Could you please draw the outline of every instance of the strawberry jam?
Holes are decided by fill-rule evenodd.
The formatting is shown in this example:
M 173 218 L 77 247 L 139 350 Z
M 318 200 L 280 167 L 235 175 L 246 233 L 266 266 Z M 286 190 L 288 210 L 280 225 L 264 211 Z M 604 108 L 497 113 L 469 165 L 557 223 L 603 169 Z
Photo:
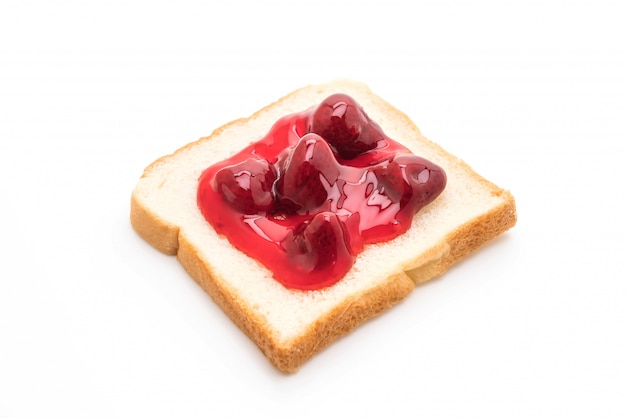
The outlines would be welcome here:
M 208 168 L 200 175 L 197 197 L 200 211 L 217 232 L 226 236 L 235 247 L 265 265 L 273 274 L 275 279 L 287 288 L 307 290 L 324 288 L 337 282 L 346 274 L 365 245 L 389 240 L 403 233 L 410 227 L 414 214 L 437 197 L 445 189 L 446 173 L 434 163 L 413 154 L 405 147 L 385 135 L 382 130 L 350 96 L 335 93 L 315 108 L 283 117 L 272 127 L 267 135 L 230 158 Z

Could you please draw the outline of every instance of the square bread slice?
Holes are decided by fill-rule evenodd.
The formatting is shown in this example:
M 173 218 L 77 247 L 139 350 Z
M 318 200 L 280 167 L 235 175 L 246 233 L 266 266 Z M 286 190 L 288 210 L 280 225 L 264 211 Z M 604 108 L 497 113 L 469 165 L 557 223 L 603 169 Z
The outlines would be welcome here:
M 209 136 L 183 146 L 172 154 L 159 159 L 147 167 L 132 194 L 130 219 L 133 227 L 144 240 L 163 253 L 176 256 L 186 270 L 238 326 L 253 340 L 276 367 L 285 372 L 295 372 L 310 357 L 369 318 L 381 313 L 408 295 L 417 284 L 442 274 L 451 265 L 515 224 L 517 217 L 514 196 L 475 173 L 467 164 L 424 137 L 409 118 L 376 95 L 364 84 L 347 80 L 338 80 L 324 84 L 308 86 L 295 91 L 246 118 L 236 120 L 216 130 Z M 447 186 L 440 196 L 416 215 L 409 230 L 391 241 L 366 246 L 347 275 L 333 286 L 321 290 L 305 291 L 287 289 L 272 278 L 272 273 L 255 260 L 241 252 L 216 232 L 200 213 L 196 199 L 197 179 L 207 167 L 229 157 L 265 135 L 280 117 L 314 107 L 331 94 L 340 92 L 352 96 L 389 137 L 403 144 L 415 154 L 426 158 L 442 167 L 447 175 Z

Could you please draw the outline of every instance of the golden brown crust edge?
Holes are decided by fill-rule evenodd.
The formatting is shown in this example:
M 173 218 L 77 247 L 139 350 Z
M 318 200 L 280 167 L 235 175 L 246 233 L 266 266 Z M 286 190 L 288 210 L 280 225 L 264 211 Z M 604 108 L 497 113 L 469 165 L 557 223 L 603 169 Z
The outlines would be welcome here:
M 179 242 L 179 228 L 171 224 L 164 221 L 144 206 L 133 191 L 131 199 L 130 221 L 131 225 L 141 238 L 158 250 L 168 255 L 176 255 L 178 250 Z
M 502 204 L 456 229 L 445 238 L 442 243 L 441 255 L 420 266 L 408 270 L 407 273 L 415 283 L 419 284 L 441 275 L 452 265 L 478 249 L 484 244 L 514 226 L 517 221 L 517 214 L 515 201 L 510 192 L 495 188 L 492 193 L 498 193 L 503 199 Z
M 195 248 L 181 235 L 178 259 L 189 274 L 212 298 L 238 327 L 256 344 L 275 367 L 283 372 L 292 373 L 297 371 L 303 363 L 334 341 L 368 319 L 381 313 L 408 295 L 414 289 L 414 283 L 407 275 L 401 272 L 391 277 L 385 285 L 359 296 L 356 295 L 345 301 L 312 325 L 311 329 L 292 342 L 289 346 L 283 346 L 276 342 L 266 324 L 247 306 L 239 301 L 236 296 L 220 285 L 220 281 L 215 280 L 209 266 L 202 262 Z

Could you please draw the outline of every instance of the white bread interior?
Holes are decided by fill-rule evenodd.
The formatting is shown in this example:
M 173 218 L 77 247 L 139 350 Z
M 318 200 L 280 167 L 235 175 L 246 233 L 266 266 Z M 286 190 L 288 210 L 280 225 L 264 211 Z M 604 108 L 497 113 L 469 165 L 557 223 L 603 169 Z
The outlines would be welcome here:
M 234 121 L 216 130 L 209 136 L 187 145 L 168 156 L 162 157 L 147 167 L 131 196 L 131 224 L 146 241 L 165 254 L 176 255 L 189 274 L 203 287 L 241 329 L 252 338 L 275 366 L 284 372 L 294 372 L 305 361 L 335 339 L 369 318 L 385 310 L 409 294 L 416 284 L 442 274 L 450 265 L 516 223 L 516 208 L 512 195 L 481 177 L 462 161 L 425 138 L 409 118 L 373 93 L 363 84 L 347 80 L 340 80 L 297 90 L 247 118 Z M 232 246 L 226 238 L 217 234 L 201 215 L 196 202 L 197 181 L 202 171 L 212 164 L 227 158 L 263 136 L 280 117 L 313 107 L 329 95 L 339 91 L 355 98 L 369 116 L 379 124 L 388 136 L 408 147 L 415 154 L 426 158 L 441 166 L 447 173 L 447 186 L 439 197 L 415 216 L 408 232 L 388 242 L 366 246 L 347 275 L 336 284 L 323 290 L 311 291 L 288 290 L 273 279 L 270 271 Z

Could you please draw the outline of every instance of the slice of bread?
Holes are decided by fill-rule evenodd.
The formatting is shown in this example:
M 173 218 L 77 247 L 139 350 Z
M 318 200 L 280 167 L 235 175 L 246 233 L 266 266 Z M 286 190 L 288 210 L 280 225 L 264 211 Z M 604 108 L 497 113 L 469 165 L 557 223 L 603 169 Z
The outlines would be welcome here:
M 310 357 L 366 320 L 382 312 L 408 295 L 417 284 L 442 274 L 449 266 L 497 235 L 512 227 L 516 221 L 516 207 L 512 195 L 478 175 L 467 164 L 424 137 L 408 117 L 373 93 L 363 84 L 344 79 L 320 85 L 304 87 L 267 106 L 248 118 L 236 120 L 216 130 L 209 136 L 184 146 L 172 154 L 159 159 L 147 167 L 132 194 L 130 220 L 137 233 L 158 250 L 177 257 L 187 271 L 239 327 L 250 337 L 277 368 L 286 372 L 294 372 Z M 390 241 L 366 246 L 344 278 L 331 287 L 312 291 L 289 290 L 273 279 L 270 271 L 232 246 L 224 236 L 220 236 L 202 216 L 197 206 L 196 195 L 199 176 L 207 167 L 232 155 L 265 135 L 276 121 L 283 116 L 311 108 L 330 95 L 339 92 L 352 96 L 389 137 L 403 144 L 415 154 L 426 158 L 442 167 L 447 175 L 447 187 L 435 201 L 418 212 L 406 233 Z

